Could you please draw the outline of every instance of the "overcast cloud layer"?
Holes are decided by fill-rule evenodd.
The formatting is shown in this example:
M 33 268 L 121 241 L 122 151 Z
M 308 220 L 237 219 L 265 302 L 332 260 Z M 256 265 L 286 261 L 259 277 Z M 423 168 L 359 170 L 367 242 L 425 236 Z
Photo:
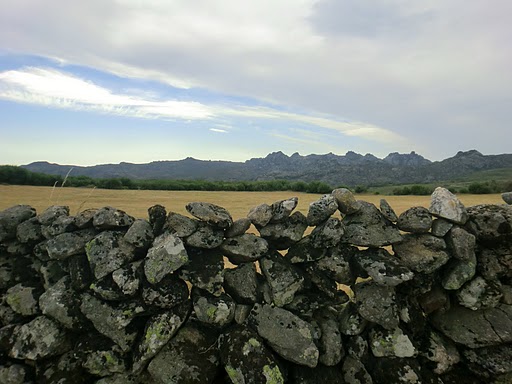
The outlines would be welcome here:
M 280 149 L 288 153 L 371 152 L 382 157 L 393 151 L 416 151 L 433 160 L 454 155 L 459 150 L 477 149 L 484 153 L 511 153 L 509 124 L 512 111 L 512 52 L 510 48 L 512 8 L 511 1 L 441 0 L 414 2 L 403 0 L 265 0 L 255 1 L 199 0 L 189 1 L 126 0 L 52 1 L 0 0 L 0 110 L 5 119 L 0 124 L 2 137 L 0 163 L 16 163 L 43 160 L 80 163 L 131 161 L 137 162 L 189 156 L 214 159 L 242 160 Z M 123 149 L 116 152 L 105 141 L 87 154 L 63 150 L 69 144 L 61 134 L 72 119 L 85 117 L 102 130 L 125 133 Z M 47 151 L 21 146 L 22 139 L 37 126 L 26 118 L 27 111 L 38 117 L 49 137 Z M 156 135 L 150 154 L 128 146 L 149 142 L 148 134 Z M 130 127 L 138 126 L 138 137 Z M 191 129 L 198 132 L 192 141 Z M 110 147 L 111 157 L 104 153 Z

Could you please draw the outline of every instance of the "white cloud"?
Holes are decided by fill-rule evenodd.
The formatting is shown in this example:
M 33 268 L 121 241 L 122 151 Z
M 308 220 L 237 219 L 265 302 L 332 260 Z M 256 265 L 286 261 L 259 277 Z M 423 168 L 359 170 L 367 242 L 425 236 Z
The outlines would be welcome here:
M 208 129 L 213 132 L 220 133 L 228 133 L 228 131 L 223 129 L 213 128 Z

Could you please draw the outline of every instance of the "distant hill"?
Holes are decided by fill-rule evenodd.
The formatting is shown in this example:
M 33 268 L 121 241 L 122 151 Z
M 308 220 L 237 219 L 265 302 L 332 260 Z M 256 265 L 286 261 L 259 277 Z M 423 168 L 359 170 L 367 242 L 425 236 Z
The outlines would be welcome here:
M 263 158 L 255 158 L 242 162 L 216 161 L 202 161 L 190 157 L 179 161 L 157 161 L 146 164 L 136 164 L 123 162 L 119 164 L 107 164 L 92 166 L 59 165 L 46 162 L 35 162 L 22 167 L 34 172 L 65 176 L 72 167 L 72 176 L 82 175 L 97 178 L 117 178 L 126 177 L 132 179 L 168 179 L 224 181 L 256 181 L 280 179 L 294 181 L 321 181 L 334 186 L 343 185 L 349 186 L 418 183 L 427 183 L 457 179 L 468 176 L 476 172 L 512 167 L 512 154 L 484 155 L 474 149 L 466 152 L 459 152 L 454 156 L 441 161 L 433 162 L 414 152 L 407 154 L 392 153 L 381 160 L 371 154 L 363 155 L 350 151 L 343 155 L 327 154 L 302 156 L 297 153 L 288 156 L 281 152 L 274 152 Z

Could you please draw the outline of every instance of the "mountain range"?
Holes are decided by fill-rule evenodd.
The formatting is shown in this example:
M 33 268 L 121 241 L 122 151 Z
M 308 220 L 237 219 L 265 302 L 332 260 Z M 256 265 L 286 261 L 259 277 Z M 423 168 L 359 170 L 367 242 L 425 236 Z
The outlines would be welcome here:
M 189 157 L 179 161 L 156 161 L 144 164 L 124 163 L 87 166 L 61 165 L 42 161 L 20 166 L 34 172 L 65 176 L 72 167 L 71 175 L 76 176 L 82 175 L 94 178 L 115 178 L 126 177 L 132 179 L 168 179 L 224 181 L 255 181 L 280 179 L 294 181 L 321 181 L 334 186 L 376 185 L 437 182 L 458 179 L 479 171 L 512 167 L 512 154 L 484 155 L 476 150 L 459 151 L 455 156 L 439 161 L 431 161 L 414 152 L 408 154 L 392 153 L 382 159 L 370 154 L 363 155 L 350 151 L 343 155 L 329 154 L 300 156 L 297 152 L 290 156 L 280 152 L 273 152 L 262 158 L 253 158 L 244 162 L 216 161 L 204 161 Z

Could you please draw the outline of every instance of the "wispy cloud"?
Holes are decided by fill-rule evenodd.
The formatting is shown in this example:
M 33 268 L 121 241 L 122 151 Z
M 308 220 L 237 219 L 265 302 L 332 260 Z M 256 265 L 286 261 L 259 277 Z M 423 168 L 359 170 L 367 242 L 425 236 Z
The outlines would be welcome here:
M 228 131 L 223 129 L 213 128 L 208 129 L 213 132 L 220 133 L 228 133 Z

